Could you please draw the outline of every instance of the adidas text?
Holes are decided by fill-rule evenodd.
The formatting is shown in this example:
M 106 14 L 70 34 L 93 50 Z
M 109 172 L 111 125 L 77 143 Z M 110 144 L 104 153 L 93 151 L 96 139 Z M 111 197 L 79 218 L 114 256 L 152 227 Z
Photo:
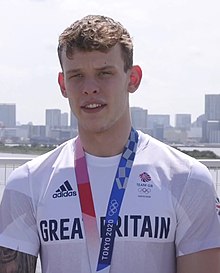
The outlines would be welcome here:
M 63 192 L 55 193 L 53 194 L 53 198 L 58 198 L 67 197 L 76 196 L 77 195 L 76 191 L 65 191 Z

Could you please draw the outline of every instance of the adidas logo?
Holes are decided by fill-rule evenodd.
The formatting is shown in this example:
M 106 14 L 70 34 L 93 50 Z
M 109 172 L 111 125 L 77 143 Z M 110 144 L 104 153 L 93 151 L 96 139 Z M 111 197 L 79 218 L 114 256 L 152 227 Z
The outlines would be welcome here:
M 67 197 L 76 196 L 77 194 L 75 190 L 74 192 L 68 180 L 66 180 L 56 191 L 53 195 L 52 197 L 54 198 L 58 198 Z

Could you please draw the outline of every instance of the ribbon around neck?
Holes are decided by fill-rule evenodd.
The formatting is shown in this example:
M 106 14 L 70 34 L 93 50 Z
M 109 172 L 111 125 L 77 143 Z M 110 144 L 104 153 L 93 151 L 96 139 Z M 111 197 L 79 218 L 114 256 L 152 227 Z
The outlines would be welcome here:
M 100 237 L 98 229 L 95 210 L 87 167 L 85 155 L 79 137 L 76 139 L 75 160 L 75 171 L 79 195 L 84 227 L 91 272 L 100 272 L 105 273 L 109 272 L 111 263 L 114 245 L 116 227 L 120 210 L 123 200 L 124 195 L 128 182 L 129 177 L 134 160 L 136 152 L 138 140 L 138 132 L 132 128 L 127 143 L 124 148 L 116 173 L 107 207 L 103 236 L 100 245 Z

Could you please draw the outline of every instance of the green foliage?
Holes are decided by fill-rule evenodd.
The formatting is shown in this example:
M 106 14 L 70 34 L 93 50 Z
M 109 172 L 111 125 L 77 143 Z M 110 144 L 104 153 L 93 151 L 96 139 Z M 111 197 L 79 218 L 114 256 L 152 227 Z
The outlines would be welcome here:
M 51 145 L 35 145 L 29 146 L 25 145 L 15 146 L 10 146 L 0 145 L 0 152 L 2 153 L 30 154 L 34 154 L 38 155 L 43 154 L 55 148 L 57 146 Z M 188 155 L 197 159 L 220 159 L 214 152 L 208 150 L 204 151 L 195 150 L 195 149 L 191 151 L 181 150 L 183 153 L 188 154 Z M 179 150 L 181 149 L 175 148 Z
M 45 145 L 46 146 L 39 145 L 35 145 L 29 146 L 25 145 L 13 146 L 8 146 L 0 145 L 0 152 L 3 153 L 21 154 L 33 154 L 40 155 L 45 153 L 55 148 L 55 146 L 49 145 L 51 146 Z
M 214 152 L 207 150 L 206 151 L 192 150 L 193 151 L 180 150 L 184 153 L 188 155 L 197 159 L 219 159 L 220 157 L 218 157 Z

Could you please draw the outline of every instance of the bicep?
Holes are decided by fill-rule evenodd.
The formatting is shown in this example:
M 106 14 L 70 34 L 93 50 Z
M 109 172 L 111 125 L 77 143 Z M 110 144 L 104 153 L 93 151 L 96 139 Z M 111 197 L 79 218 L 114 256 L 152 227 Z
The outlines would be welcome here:
M 198 252 L 191 254 L 181 256 L 177 258 L 177 273 L 208 273 L 206 272 L 213 273 L 220 273 L 220 248 L 214 248 L 216 249 L 211 249 Z
M 32 255 L 21 252 L 7 248 L 3 247 L 0 247 L 0 273 L 35 273 L 36 267 L 37 257 L 36 257 Z

